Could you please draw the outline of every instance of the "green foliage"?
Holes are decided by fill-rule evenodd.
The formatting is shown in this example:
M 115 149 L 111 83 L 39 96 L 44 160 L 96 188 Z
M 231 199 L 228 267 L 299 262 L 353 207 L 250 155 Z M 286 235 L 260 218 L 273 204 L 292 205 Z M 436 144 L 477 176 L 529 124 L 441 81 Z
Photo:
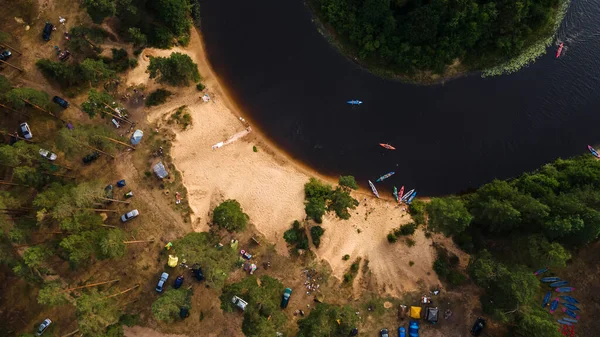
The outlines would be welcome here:
M 397 236 L 392 233 L 389 233 L 387 236 L 387 238 L 388 242 L 393 243 L 397 242 Z
M 230 232 L 236 232 L 243 231 L 248 223 L 249 217 L 248 215 L 244 213 L 239 203 L 235 200 L 230 199 L 225 201 L 215 208 L 213 212 L 213 224 L 217 226 Z
M 50 103 L 49 97 L 47 93 L 30 88 L 23 87 L 21 88 L 15 88 L 6 93 L 5 98 L 16 108 L 23 108 L 26 104 L 25 100 L 31 103 L 41 107 L 47 109 Z
M 324 234 L 325 230 L 320 226 L 312 226 L 310 230 L 311 238 L 314 245 L 318 248 L 320 245 L 320 237 Z
M 334 211 L 338 218 L 346 220 L 350 218 L 351 216 L 348 209 L 355 209 L 359 204 L 357 200 L 351 197 L 347 190 L 340 187 L 338 187 L 329 195 L 329 203 L 327 207 L 327 211 Z
M 129 38 L 132 42 L 135 47 L 142 47 L 146 46 L 147 42 L 147 37 L 146 35 L 142 33 L 140 29 L 136 27 L 132 27 L 128 29 Z
M 175 122 L 176 123 L 181 126 L 183 130 L 187 129 L 188 126 L 192 125 L 192 118 L 190 114 L 189 115 L 189 110 L 187 106 L 183 106 L 179 107 L 171 116 L 168 122 L 169 123 Z
M 334 211 L 338 217 L 342 219 L 349 219 L 350 215 L 348 208 L 353 209 L 358 205 L 358 201 L 350 196 L 349 192 L 345 189 L 341 187 L 337 187 L 334 191 L 330 185 L 325 184 L 314 178 L 310 178 L 309 182 L 305 184 L 305 211 L 307 215 L 318 223 L 322 223 L 322 218 L 326 211 Z
M 200 28 L 201 22 L 200 3 L 200 1 L 191 0 L 191 14 L 193 22 L 196 27 Z
M 38 293 L 37 301 L 40 304 L 52 306 L 61 305 L 67 303 L 67 301 L 64 291 L 63 293 L 60 282 L 57 281 L 45 283 Z
M 191 7 L 188 0 L 152 0 L 150 3 L 161 21 L 166 25 L 175 36 L 180 36 L 185 34 L 189 34 L 189 30 L 191 25 L 190 19 Z
M 123 242 L 126 238 L 125 232 L 119 229 L 114 229 L 107 232 L 107 234 L 103 237 L 99 243 L 101 252 L 104 257 L 113 259 L 122 257 L 126 251 L 126 246 Z
M 106 327 L 118 321 L 119 315 L 119 309 L 114 300 L 115 299 L 108 299 L 103 295 L 94 290 L 89 292 L 91 293 L 83 294 L 77 299 L 76 306 L 76 313 L 80 332 L 87 336 L 98 336 L 104 333 L 106 329 Z
M 398 230 L 399 231 L 394 231 L 394 234 L 398 236 L 404 236 L 413 235 L 416 230 L 417 226 L 415 223 L 408 223 L 410 224 L 402 225 L 400 226 Z
M 175 86 L 187 86 L 191 82 L 198 82 L 201 78 L 197 66 L 188 55 L 180 53 L 174 52 L 168 58 L 164 57 L 151 57 L 148 69 L 151 78 L 156 78 L 157 82 L 164 83 Z
M 178 289 L 170 289 L 164 292 L 152 305 L 152 312 L 155 319 L 169 323 L 173 322 L 178 316 L 181 306 L 190 305 L 191 292 L 183 288 Z
M 116 72 L 108 67 L 108 65 L 101 60 L 86 59 L 80 63 L 79 67 L 84 80 L 91 82 L 92 84 L 96 84 L 101 81 L 115 77 Z
M 4 94 L 8 92 L 12 87 L 11 83 L 10 82 L 5 76 L 1 75 L 0 76 L 0 98 L 2 98 Z
M 72 234 L 62 240 L 59 245 L 66 253 L 70 263 L 73 267 L 77 267 L 90 261 L 94 257 L 100 255 L 98 243 L 105 234 L 103 230 L 98 230 L 94 231 L 86 231 L 79 234 Z
M 339 179 L 339 185 L 343 187 L 345 187 L 356 190 L 358 189 L 358 185 L 356 182 L 355 178 L 352 176 L 340 176 Z
M 566 262 L 571 258 L 571 254 L 560 244 L 556 242 L 550 243 L 542 234 L 536 234 L 528 237 L 526 248 L 530 258 L 529 265 L 534 266 L 561 267 L 566 267 Z
M 170 91 L 160 88 L 150 93 L 146 101 L 146 106 L 155 106 L 160 105 L 166 102 L 167 98 L 173 94 Z
M 338 306 L 326 303 L 320 303 L 311 311 L 308 316 L 299 320 L 298 323 L 299 331 L 296 337 L 330 336 L 346 336 L 357 326 L 359 317 L 355 314 L 356 310 L 349 306 Z M 340 323 L 337 323 L 338 319 Z
M 308 239 L 304 227 L 301 226 L 300 222 L 296 221 L 292 224 L 292 228 L 285 231 L 283 237 L 287 244 L 293 246 L 297 249 L 308 249 L 309 244 Z
M 437 257 L 433 264 L 433 268 L 436 273 L 440 279 L 446 282 L 451 286 L 458 286 L 463 284 L 466 280 L 466 276 L 458 269 L 459 265 L 459 260 L 458 256 L 454 255 L 450 255 L 446 249 L 440 247 L 436 247 Z
M 205 85 L 202 83 L 200 82 L 196 84 L 196 87 L 198 91 L 203 91 L 205 89 Z
M 360 265 L 361 259 L 359 256 L 350 266 L 348 271 L 344 274 L 344 282 L 347 283 L 351 284 L 354 279 L 358 273 Z
M 258 152 L 258 148 L 255 146 L 253 146 L 253 152 L 256 152 L 254 153 Z
M 88 13 L 94 22 L 95 23 L 99 24 L 107 17 L 114 16 L 116 11 L 115 0 L 84 0 L 83 3 L 86 8 Z
M 85 112 L 92 118 L 97 114 L 104 116 L 107 110 L 105 104 L 110 104 L 114 100 L 112 96 L 105 92 L 100 92 L 95 89 L 91 89 L 88 93 L 88 100 L 82 103 L 81 108 Z
M 409 206 L 409 212 L 413 220 L 417 225 L 421 225 L 425 224 L 425 212 L 426 206 L 425 202 L 424 202 L 420 200 L 414 200 Z
M 40 70 L 47 78 L 55 80 L 60 85 L 65 88 L 66 88 L 78 85 L 83 82 L 83 78 L 79 72 L 78 68 L 69 63 L 58 62 L 54 62 L 47 59 L 39 59 L 36 63 L 36 65 Z
M 346 261 L 350 259 L 350 255 L 347 254 L 343 256 L 342 259 L 342 260 Z
M 33 246 L 35 247 L 30 247 L 25 250 L 23 257 L 24 262 L 28 267 L 33 268 L 39 268 L 45 260 L 49 253 L 45 247 L 41 246 Z
M 532 310 L 523 315 L 520 319 L 516 329 L 521 335 L 531 337 L 559 337 L 563 336 L 556 327 L 556 325 L 551 316 L 544 310 L 534 306 Z
M 466 208 L 461 200 L 457 198 L 433 198 L 426 206 L 428 217 L 428 224 L 430 229 L 437 232 L 442 232 L 447 236 L 463 232 L 469 225 L 473 217 L 471 215 Z
M 265 275 L 260 278 L 261 286 L 257 286 L 257 280 L 256 276 L 252 275 L 241 281 L 225 286 L 220 297 L 221 303 L 221 308 L 226 312 L 231 312 L 237 309 L 231 301 L 234 296 L 238 296 L 248 302 L 248 304 L 244 312 L 244 320 L 242 326 L 242 330 L 246 336 L 253 337 L 274 336 L 276 331 L 282 331 L 287 319 L 285 315 L 279 306 L 284 289 L 283 284 L 277 279 Z

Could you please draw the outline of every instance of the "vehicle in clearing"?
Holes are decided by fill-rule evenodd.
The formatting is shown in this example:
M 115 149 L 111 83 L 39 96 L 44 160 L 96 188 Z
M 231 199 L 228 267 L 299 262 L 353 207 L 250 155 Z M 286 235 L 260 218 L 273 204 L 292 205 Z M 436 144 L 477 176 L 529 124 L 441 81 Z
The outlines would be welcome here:
M 0 54 L 0 60 L 5 61 L 7 61 L 12 55 L 11 51 L 7 49 L 7 50 L 2 51 Z
M 84 164 L 89 164 L 93 162 L 94 161 L 99 158 L 100 154 L 99 152 L 94 152 L 92 153 L 87 155 L 82 159 Z
M 161 275 L 161 276 L 155 289 L 157 292 L 162 293 L 164 289 L 164 287 L 168 279 L 169 275 L 168 273 L 164 272 Z
M 232 301 L 232 303 L 242 310 L 243 312 L 248 304 L 248 303 L 239 297 L 237 296 L 233 296 Z
M 104 189 L 104 198 L 110 199 L 113 199 L 114 193 L 114 189 L 112 184 L 108 184 Z M 104 202 L 108 204 L 109 204 L 113 202 L 110 200 L 108 200 Z
M 20 129 L 25 139 L 32 139 L 32 134 L 29 126 L 28 123 L 25 122 L 20 124 Z
M 189 317 L 189 308 L 183 306 L 181 307 L 180 308 L 180 312 L 179 314 L 181 319 L 185 319 L 185 318 Z
M 282 309 L 284 309 L 288 306 L 289 300 L 291 296 L 292 292 L 292 289 L 290 288 L 286 288 L 283 294 L 281 303 L 280 305 Z
M 61 61 L 65 61 L 69 58 L 71 54 L 69 50 L 64 50 L 59 53 L 58 58 Z
M 42 36 L 44 41 L 49 41 L 54 27 L 51 23 L 47 22 L 46 22 L 44 27 Z
M 61 106 L 62 108 L 67 109 L 69 106 L 69 102 L 58 96 L 54 96 L 52 100 L 55 103 Z
M 384 329 L 386 328 L 380 330 L 380 337 L 389 337 L 389 333 L 388 329 Z
M 39 326 L 37 332 L 36 331 L 36 336 L 41 336 L 48 328 L 51 324 L 53 322 L 49 319 L 45 319 Z
M 173 287 L 176 289 L 179 289 L 182 285 L 184 280 L 184 276 L 182 274 L 175 279 Z
M 471 335 L 476 336 L 480 336 L 482 332 L 485 327 L 486 323 L 485 319 L 478 317 L 475 322 L 471 330 Z
M 56 154 L 51 152 L 48 150 L 40 148 L 39 153 L 41 156 L 51 161 L 53 161 L 57 159 L 57 155 Z
M 201 282 L 201 281 L 205 280 L 205 276 L 204 278 L 203 272 L 200 265 L 199 264 L 195 264 L 192 268 L 192 273 L 197 280 Z
M 127 213 L 122 215 L 121 217 L 121 221 L 124 222 L 126 222 L 138 216 L 139 215 L 139 211 L 136 209 L 134 209 Z

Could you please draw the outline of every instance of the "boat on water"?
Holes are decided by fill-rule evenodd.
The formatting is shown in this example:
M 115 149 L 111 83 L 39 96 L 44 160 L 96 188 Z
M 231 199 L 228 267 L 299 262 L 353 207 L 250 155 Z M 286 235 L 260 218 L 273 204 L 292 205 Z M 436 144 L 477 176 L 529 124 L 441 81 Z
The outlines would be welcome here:
M 569 303 L 574 304 L 579 304 L 579 301 L 576 299 L 572 297 L 567 295 L 560 296 L 562 299 Z
M 550 269 L 546 268 L 541 268 L 543 269 L 540 269 L 534 272 L 534 275 L 540 275 L 548 271 Z
M 542 308 L 545 308 L 548 304 L 550 301 L 550 300 L 552 293 L 551 291 L 548 291 L 544 297 L 542 304 Z
M 386 149 L 391 150 L 396 150 L 396 148 L 388 144 L 380 143 L 379 145 Z
M 552 302 L 550 306 L 550 313 L 553 313 L 557 309 L 559 302 L 559 298 L 557 298 L 559 297 L 555 298 Z
M 359 100 L 349 100 L 351 101 L 347 101 L 348 104 L 353 105 L 361 105 L 363 102 Z
M 404 190 L 404 186 L 402 186 L 398 194 L 398 197 L 397 202 L 399 203 L 401 202 L 401 198 L 403 197 Z
M 393 188 L 393 193 L 392 193 L 396 201 L 397 203 L 398 201 L 398 191 L 395 185 Z
M 413 192 L 414 194 L 415 189 L 413 189 L 409 191 L 400 198 L 400 201 L 403 202 L 407 200 L 412 194 Z
M 571 326 L 572 324 L 572 323 L 567 321 L 564 319 L 558 319 L 557 322 L 562 325 L 564 325 Z
M 549 286 L 553 288 L 561 287 L 567 285 L 568 283 L 568 281 L 560 281 L 552 283 Z
M 375 181 L 377 182 L 381 182 L 395 174 L 395 172 L 389 172 L 384 175 L 380 177 Z
M 380 198 L 380 197 L 376 188 L 375 189 L 375 185 L 369 180 L 368 182 L 371 188 L 374 195 L 378 198 Z
M 575 319 L 579 319 L 579 317 L 575 312 L 571 310 L 566 308 L 562 308 L 562 311 L 566 313 L 568 315 Z
M 574 290 L 576 288 L 570 287 L 560 287 L 555 289 L 556 292 L 570 292 Z
M 562 52 L 564 45 L 565 44 L 561 42 L 559 45 L 558 49 L 556 53 L 556 58 L 559 58 Z
M 548 283 L 550 283 L 560 281 L 560 278 L 558 277 L 545 277 L 541 279 L 541 282 Z
M 592 147 L 589 145 L 588 144 L 588 149 L 595 157 L 600 158 L 600 154 Z
M 416 190 L 415 192 L 411 194 L 411 196 L 407 199 L 406 203 L 410 205 L 414 198 L 415 198 L 417 194 Z
M 570 317 L 566 317 L 562 319 L 564 320 L 564 321 L 572 323 L 578 323 L 578 320 Z
M 573 304 L 568 303 L 564 302 L 562 304 L 564 307 L 573 311 L 580 311 L 580 309 L 576 306 Z

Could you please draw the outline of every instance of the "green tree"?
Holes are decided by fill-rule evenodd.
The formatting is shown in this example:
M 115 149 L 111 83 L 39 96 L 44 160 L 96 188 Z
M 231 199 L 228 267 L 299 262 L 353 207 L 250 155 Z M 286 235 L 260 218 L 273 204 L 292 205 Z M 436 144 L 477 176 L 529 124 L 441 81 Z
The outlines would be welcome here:
M 36 269 L 40 267 L 44 262 L 49 252 L 44 247 L 40 246 L 33 246 L 35 247 L 30 247 L 25 250 L 23 257 L 24 262 L 28 267 Z
M 132 27 L 128 29 L 128 31 L 129 35 L 132 42 L 133 42 L 134 46 L 139 48 L 147 45 L 147 37 L 146 35 L 142 33 L 140 29 L 136 27 Z
M 164 83 L 175 86 L 188 86 L 192 82 L 199 82 L 201 79 L 197 66 L 188 55 L 176 52 L 174 52 L 168 58 L 164 57 L 150 57 L 150 63 L 147 70 L 150 74 L 150 78 L 156 78 L 157 82 Z
M 62 240 L 59 245 L 67 254 L 70 262 L 72 266 L 77 267 L 89 261 L 94 257 L 97 256 L 99 251 L 98 242 L 104 233 L 101 231 L 86 231 L 79 234 L 72 234 Z
M 358 318 L 355 313 L 355 309 L 349 306 L 340 306 L 324 303 L 320 303 L 311 311 L 307 317 L 298 321 L 299 331 L 297 337 L 329 336 L 347 336 L 358 323 Z
M 556 242 L 551 243 L 541 234 L 530 235 L 527 241 L 527 246 L 530 259 L 530 265 L 535 266 L 562 267 L 566 267 L 566 262 L 571 258 L 571 254 L 563 246 Z
M 438 232 L 442 232 L 447 236 L 460 233 L 468 227 L 473 218 L 459 198 L 432 198 L 431 202 L 426 206 L 428 217 L 428 224 L 430 229 Z
M 313 226 L 312 228 L 311 226 L 310 232 L 313 243 L 317 248 L 320 246 L 320 239 L 323 234 L 324 234 L 325 230 L 320 226 Z
M 327 201 L 332 193 L 332 188 L 329 184 L 325 184 L 314 178 L 310 178 L 309 182 L 305 184 L 304 188 L 305 190 L 305 211 L 307 215 L 318 223 L 322 223 L 322 218 L 326 211 L 326 205 Z
M 103 256 L 107 258 L 111 258 L 113 259 L 122 257 L 126 251 L 126 246 L 123 242 L 125 241 L 126 237 L 125 232 L 119 229 L 116 229 L 106 232 L 106 235 L 101 239 L 100 243 L 100 248 Z
M 358 201 L 350 196 L 349 192 L 342 188 L 338 187 L 329 195 L 329 203 L 327 207 L 328 211 L 334 211 L 339 218 L 347 220 L 351 217 L 348 209 L 354 209 L 359 205 Z
M 96 84 L 101 81 L 115 77 L 116 73 L 114 70 L 110 69 L 108 65 L 101 60 L 94 60 L 89 58 L 80 63 L 80 68 L 83 79 L 92 83 Z
M 6 95 L 6 99 L 16 108 L 23 108 L 26 104 L 25 100 L 42 108 L 47 109 L 50 101 L 47 93 L 30 88 L 23 87 L 21 88 L 15 88 L 9 91 Z
M 339 179 L 339 185 L 345 187 L 356 190 L 358 189 L 358 185 L 356 182 L 355 178 L 352 176 L 340 176 Z
M 545 311 L 540 309 L 536 306 L 533 306 L 533 309 L 524 314 L 519 321 L 517 329 L 522 335 L 530 337 L 559 337 L 564 336 L 557 330 L 555 322 L 551 319 L 552 317 Z
M 116 12 L 116 5 L 114 0 L 84 0 L 83 3 L 86 8 L 88 13 L 94 22 L 94 23 L 101 24 L 104 18 L 114 16 Z
M 239 232 L 244 230 L 249 220 L 249 216 L 243 212 L 240 204 L 235 200 L 230 199 L 225 201 L 215 208 L 213 212 L 213 224 L 230 232 Z
M 150 93 L 146 102 L 146 106 L 150 107 L 151 106 L 156 106 L 165 103 L 168 97 L 172 95 L 172 91 L 171 93 L 170 91 L 160 88 Z
M 54 306 L 61 305 L 67 303 L 67 300 L 65 294 L 62 289 L 58 280 L 53 282 L 49 282 L 44 284 L 40 290 L 38 294 L 37 300 L 39 304 Z
M 76 315 L 80 332 L 87 336 L 98 336 L 102 334 L 106 331 L 106 327 L 117 322 L 119 318 L 119 309 L 113 298 L 108 299 L 97 291 L 93 290 L 88 293 L 83 294 L 77 299 L 76 306 Z
M 163 321 L 168 323 L 173 322 L 178 315 L 181 307 L 185 305 L 189 305 L 191 293 L 191 291 L 182 288 L 178 289 L 169 289 L 156 300 L 152 305 L 152 312 L 154 317 L 158 320 Z
M 95 89 L 91 89 L 88 93 L 88 100 L 81 104 L 82 110 L 88 114 L 92 118 L 97 114 L 104 116 L 107 110 L 105 104 L 109 104 L 114 101 L 114 98 L 109 94 L 105 92 L 100 92 Z
M 179 36 L 188 33 L 191 25 L 190 17 L 191 11 L 190 1 L 186 0 L 153 0 L 152 5 L 160 20 L 171 30 L 174 35 Z
M 45 76 L 58 82 L 61 86 L 66 87 L 71 87 L 82 83 L 82 77 L 78 68 L 66 63 L 60 62 L 54 62 L 47 59 L 39 59 L 36 63 L 36 65 Z

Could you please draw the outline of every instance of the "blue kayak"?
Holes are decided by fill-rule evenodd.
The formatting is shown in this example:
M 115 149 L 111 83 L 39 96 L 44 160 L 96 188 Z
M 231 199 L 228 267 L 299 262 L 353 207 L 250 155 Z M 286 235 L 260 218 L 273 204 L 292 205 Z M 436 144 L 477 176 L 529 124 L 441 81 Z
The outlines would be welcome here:
M 570 322 L 566 321 L 563 319 L 558 319 L 557 322 L 563 325 L 571 326 L 573 324 Z
M 540 275 L 548 271 L 550 269 L 546 268 L 541 268 L 543 269 L 540 269 L 534 272 L 534 275 Z
M 352 105 L 359 105 L 363 103 L 362 101 L 358 100 L 351 100 L 346 102 L 349 104 Z
M 551 283 L 549 286 L 554 288 L 559 287 L 560 287 L 564 286 L 568 284 L 568 281 L 559 281 L 557 282 Z
M 562 304 L 565 308 L 575 311 L 580 311 L 580 309 L 578 307 L 573 304 L 563 302 Z
M 572 297 L 567 295 L 564 295 L 559 297 L 563 298 L 562 299 L 572 304 L 579 304 L 579 301 L 576 299 Z
M 405 203 L 410 205 L 414 198 L 415 198 L 417 194 L 416 190 L 408 199 Z
M 545 277 L 541 279 L 541 282 L 548 283 L 550 283 L 560 281 L 560 278 L 558 277 Z
M 570 292 L 574 290 L 576 288 L 572 287 L 560 287 L 555 289 L 556 292 Z
M 562 308 L 563 312 L 564 312 L 568 315 L 572 317 L 572 318 L 579 319 L 579 317 L 574 311 L 564 308 Z
M 557 298 L 555 298 L 552 302 L 550 306 L 550 313 L 553 313 L 557 308 L 559 303 L 559 299 Z
M 545 308 L 548 304 L 549 303 L 552 292 L 550 291 L 548 291 L 544 297 L 542 305 L 542 308 Z
M 562 318 L 562 320 L 572 323 L 578 323 L 578 320 L 570 317 L 564 317 L 566 318 Z

